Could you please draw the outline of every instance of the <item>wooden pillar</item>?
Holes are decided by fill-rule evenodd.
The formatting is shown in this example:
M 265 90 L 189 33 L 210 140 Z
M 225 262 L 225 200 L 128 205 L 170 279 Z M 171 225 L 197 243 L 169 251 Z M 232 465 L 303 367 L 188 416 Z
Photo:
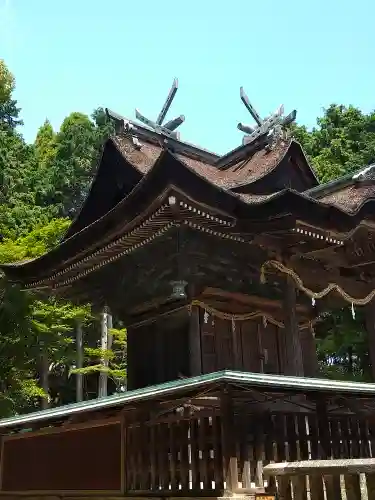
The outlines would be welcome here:
M 300 331 L 302 350 L 303 361 L 304 375 L 307 377 L 318 377 L 318 359 L 316 347 L 315 336 L 314 331 L 312 325 Z
M 238 489 L 238 480 L 239 476 L 238 471 L 237 448 L 236 443 L 236 428 L 234 416 L 234 403 L 232 393 L 230 388 L 225 388 L 220 395 L 221 399 L 222 434 L 222 440 L 223 462 L 224 469 L 225 493 L 228 494 L 235 493 Z
M 76 324 L 76 368 L 79 369 L 83 368 L 83 337 L 82 324 L 79 320 Z M 76 401 L 78 402 L 83 401 L 83 373 L 76 373 Z
M 196 376 L 202 374 L 202 366 L 201 343 L 200 320 L 200 312 L 198 306 L 192 306 L 191 310 L 189 326 L 189 358 L 190 376 Z
M 112 317 L 109 312 L 106 306 L 101 314 L 101 349 L 104 351 L 111 349 L 112 343 L 112 337 L 109 331 L 112 327 Z M 100 372 L 99 379 L 98 397 L 106 397 L 108 389 L 108 376 L 107 372 L 108 366 L 108 358 L 102 357 L 101 364 L 103 369 L 104 370 Z
M 330 435 L 330 428 L 327 407 L 327 402 L 325 398 L 319 395 L 316 398 L 316 411 L 317 417 L 319 438 L 320 450 L 320 459 L 331 459 L 332 451 Z
M 266 334 L 264 331 L 264 329 L 263 325 L 257 322 L 256 326 L 257 330 L 256 329 L 257 337 L 257 349 L 259 365 L 258 368 L 259 373 L 264 373 L 265 371 L 265 359 L 263 346 L 262 341 L 262 336 Z
M 285 316 L 285 335 L 287 354 L 287 360 L 285 372 L 286 375 L 295 376 L 302 376 L 304 375 L 301 343 L 296 309 L 296 297 L 297 299 L 296 288 L 293 279 L 289 275 L 286 279 L 284 308 Z
M 367 333 L 368 337 L 369 357 L 370 365 L 372 379 L 375 383 L 375 301 L 371 301 L 370 303 L 366 305 L 365 312 L 365 320 Z

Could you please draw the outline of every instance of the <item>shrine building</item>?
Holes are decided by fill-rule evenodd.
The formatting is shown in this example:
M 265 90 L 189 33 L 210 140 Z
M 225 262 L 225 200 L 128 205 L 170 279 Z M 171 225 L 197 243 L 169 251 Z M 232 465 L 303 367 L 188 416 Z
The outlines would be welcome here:
M 313 327 L 324 312 L 341 307 L 365 307 L 372 375 L 375 381 L 375 166 L 359 166 L 357 173 L 320 185 L 300 144 L 287 132 L 297 113 L 284 114 L 282 109 L 264 119 L 254 110 L 242 88 L 240 96 L 256 125 L 237 125 L 244 134 L 242 145 L 221 156 L 181 140 L 177 129 L 184 121 L 183 115 L 162 124 L 178 87 L 176 81 L 157 120 L 146 119 L 138 110 L 136 122 L 106 110 L 117 131 L 105 143 L 96 174 L 86 201 L 61 242 L 46 254 L 31 261 L 1 266 L 9 283 L 48 296 L 52 294 L 80 304 L 91 303 L 94 308 L 122 321 L 127 330 L 127 393 L 0 421 L 0 433 L 3 433 L 1 494 L 37 494 L 91 495 L 93 491 L 108 495 L 206 496 L 263 491 L 262 464 L 278 459 L 373 456 L 375 385 L 320 380 Z M 80 458 L 91 465 L 82 469 L 74 457 L 64 471 L 56 472 L 60 460 L 76 446 L 81 446 Z M 105 465 L 95 462 L 95 445 L 111 458 Z M 35 459 L 49 473 L 27 472 Z M 18 458 L 22 462 L 17 481 L 12 479 Z

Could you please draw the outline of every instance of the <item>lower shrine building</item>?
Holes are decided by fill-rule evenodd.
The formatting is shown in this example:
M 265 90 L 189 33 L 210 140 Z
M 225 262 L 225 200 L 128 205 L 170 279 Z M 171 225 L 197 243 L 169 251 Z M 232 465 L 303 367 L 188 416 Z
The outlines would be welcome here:
M 183 120 L 183 116 L 162 124 L 176 90 L 175 85 L 157 121 L 148 120 L 137 112 L 141 124 L 107 111 L 117 131 L 106 141 L 94 181 L 82 209 L 60 244 L 43 256 L 27 262 L 1 266 L 8 281 L 25 289 L 65 298 L 78 303 L 89 303 L 121 320 L 127 329 L 127 394 L 104 400 L 58 410 L 0 423 L 0 432 L 30 426 L 35 430 L 42 420 L 53 426 L 58 421 L 70 427 L 69 415 L 106 412 L 109 407 L 125 408 L 112 437 L 120 462 L 107 470 L 108 484 L 114 467 L 122 467 L 116 488 L 101 485 L 99 489 L 143 495 L 151 491 L 168 496 L 205 490 L 211 493 L 249 489 L 253 482 L 263 486 L 258 461 L 271 459 L 276 448 L 282 460 L 294 453 L 300 457 L 372 455 L 371 447 L 363 446 L 373 439 L 369 422 L 356 420 L 356 432 L 350 420 L 358 409 L 347 395 L 373 398 L 373 386 L 311 380 L 319 374 L 313 326 L 323 312 L 334 308 L 366 306 L 372 372 L 375 379 L 375 199 L 375 167 L 371 166 L 327 184 L 320 185 L 300 144 L 286 133 L 295 113 L 284 117 L 282 109 L 262 121 L 241 89 L 241 97 L 257 126 L 238 125 L 245 134 L 243 145 L 221 156 L 180 140 L 176 130 Z M 349 432 L 359 447 L 342 450 L 344 438 L 336 444 L 333 431 L 335 424 L 341 432 Z M 22 491 L 63 491 L 63 485 L 45 487 L 31 478 Z M 279 398 L 287 401 L 275 418 L 270 402 Z M 89 472 L 84 488 L 77 477 L 72 491 L 90 491 Z M 127 441 L 117 448 L 119 437 L 126 426 Z M 13 463 L 18 449 L 16 444 L 8 459 Z M 82 445 L 90 449 L 88 433 Z M 250 412 L 253 424 L 245 424 Z M 6 491 L 15 491 L 13 483 Z

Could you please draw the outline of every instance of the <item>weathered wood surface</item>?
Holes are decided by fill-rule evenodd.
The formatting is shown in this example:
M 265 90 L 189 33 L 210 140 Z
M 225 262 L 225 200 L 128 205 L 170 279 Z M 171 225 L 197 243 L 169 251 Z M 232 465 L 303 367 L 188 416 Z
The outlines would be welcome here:
M 358 457 L 372 457 L 373 428 L 366 420 L 351 416 L 327 416 L 324 429 L 319 423 L 316 414 L 275 412 L 271 413 L 249 413 L 248 407 L 234 409 L 229 395 L 224 393 L 220 406 L 198 410 L 195 406 L 180 409 L 177 414 L 155 418 L 150 418 L 143 429 L 137 420 L 127 428 L 128 440 L 126 465 L 129 482 L 127 486 L 128 494 L 134 495 L 149 492 L 171 495 L 175 494 L 196 495 L 244 494 L 264 491 L 266 484 L 271 489 L 276 486 L 276 481 L 271 477 L 265 482 L 264 471 L 273 462 L 302 460 L 301 464 L 312 463 L 317 459 L 331 458 L 328 463 L 340 462 L 345 465 L 346 459 L 357 458 L 353 463 L 363 463 Z M 293 480 L 293 484 L 286 482 L 296 494 L 301 489 L 308 491 L 306 481 L 299 479 Z M 328 470 L 326 485 L 334 491 L 337 485 Z M 319 479 L 311 479 L 308 490 L 320 491 Z M 347 489 L 355 489 L 357 479 L 347 477 Z M 145 439 L 140 436 L 152 436 Z M 349 495 L 348 500 L 355 497 Z
M 308 460 L 268 464 L 263 471 L 265 478 L 276 479 L 268 489 L 270 493 L 277 493 L 278 500 L 308 500 L 342 500 L 375 500 L 375 457 L 365 459 L 342 459 L 320 460 Z

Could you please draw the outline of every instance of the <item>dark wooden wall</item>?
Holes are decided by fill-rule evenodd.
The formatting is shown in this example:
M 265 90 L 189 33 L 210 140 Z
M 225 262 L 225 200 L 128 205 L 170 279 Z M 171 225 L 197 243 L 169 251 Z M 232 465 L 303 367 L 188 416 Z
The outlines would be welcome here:
M 285 329 L 268 322 L 264 323 L 261 319 L 245 321 L 237 321 L 233 324 L 231 320 L 221 319 L 212 315 L 206 315 L 202 308 L 197 309 L 198 316 L 197 335 L 193 352 L 189 337 L 189 324 L 197 319 L 195 315 L 190 315 L 185 311 L 164 318 L 150 324 L 128 329 L 128 389 L 134 389 L 162 383 L 184 377 L 225 370 L 234 370 L 259 373 L 284 374 L 286 369 L 289 349 L 286 340 Z M 306 376 L 315 376 L 317 364 L 314 341 L 310 330 L 304 330 L 300 335 L 303 356 L 304 372 Z M 198 357 L 195 368 L 191 364 L 191 356 Z
M 129 328 L 127 340 L 128 344 L 128 386 L 130 390 L 161 383 L 189 376 L 189 355 L 188 340 L 189 314 L 185 310 L 184 313 L 166 317 L 155 322 L 134 328 Z
M 203 374 L 226 369 L 253 372 L 276 373 L 282 373 L 285 356 L 284 352 L 283 331 L 271 323 L 264 325 L 262 321 L 253 320 L 249 321 L 236 321 L 233 326 L 232 321 L 210 316 L 205 320 L 203 309 L 200 314 L 202 365 Z
M 94 491 L 119 492 L 121 488 L 121 425 L 117 423 L 73 430 L 52 429 L 41 434 L 30 436 L 26 434 L 4 438 L 2 460 L 2 480 L 1 491 L 5 492 L 72 491 Z

